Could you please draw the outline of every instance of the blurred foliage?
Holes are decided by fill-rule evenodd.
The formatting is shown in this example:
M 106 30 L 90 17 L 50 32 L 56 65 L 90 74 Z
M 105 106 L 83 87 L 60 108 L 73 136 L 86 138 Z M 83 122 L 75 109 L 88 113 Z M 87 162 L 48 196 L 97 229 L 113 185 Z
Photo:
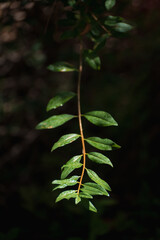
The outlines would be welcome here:
M 113 10 L 113 15 L 118 15 L 133 21 L 136 27 L 130 36 L 119 40 L 112 38 L 106 42 L 105 48 L 101 53 L 102 67 L 101 71 L 94 73 L 87 66 L 84 73 L 82 89 L 83 94 L 82 99 L 83 111 L 99 109 L 110 112 L 118 120 L 119 128 L 108 130 L 107 137 L 116 138 L 122 147 L 120 151 L 112 153 L 114 169 L 102 171 L 97 167 L 103 176 L 107 175 L 113 190 L 110 200 L 98 199 L 96 205 L 100 210 L 99 214 L 89 213 L 67 201 L 55 205 L 53 200 L 56 196 L 51 191 L 51 182 L 54 178 L 59 177 L 62 158 L 68 160 L 70 156 L 70 147 L 66 147 L 64 152 L 57 150 L 53 155 L 48 151 L 59 135 L 59 129 L 42 133 L 35 130 L 37 123 L 46 116 L 44 109 L 50 98 L 54 96 L 56 92 L 75 90 L 77 84 L 74 73 L 65 73 L 68 75 L 54 74 L 46 69 L 51 62 L 65 60 L 69 60 L 76 65 L 78 56 L 77 43 L 69 40 L 59 41 L 62 30 L 57 24 L 57 17 L 63 15 L 63 6 L 59 0 L 56 7 L 50 7 L 55 1 L 0 1 L 0 151 L 1 155 L 0 166 L 1 170 L 0 193 L 0 209 L 2 222 L 0 229 L 0 240 L 22 239 L 47 240 L 53 239 L 80 240 L 122 239 L 137 240 L 158 240 L 160 236 L 160 228 L 159 224 L 160 206 L 158 180 L 159 154 L 158 147 L 160 127 L 159 122 L 159 105 L 160 101 L 159 92 L 160 85 L 159 81 L 160 39 L 159 17 L 160 4 L 159 0 L 121 0 Z M 106 137 L 102 130 L 83 122 L 88 135 L 97 134 Z M 67 124 L 61 128 L 61 135 L 65 134 L 71 127 L 74 131 L 76 126 L 73 122 L 71 126 Z M 76 111 L 76 106 L 71 102 L 65 108 L 68 113 Z M 76 154 L 78 146 L 75 142 L 72 152 Z M 61 113 L 61 109 L 57 109 L 55 113 Z M 52 144 L 48 148 L 48 143 Z

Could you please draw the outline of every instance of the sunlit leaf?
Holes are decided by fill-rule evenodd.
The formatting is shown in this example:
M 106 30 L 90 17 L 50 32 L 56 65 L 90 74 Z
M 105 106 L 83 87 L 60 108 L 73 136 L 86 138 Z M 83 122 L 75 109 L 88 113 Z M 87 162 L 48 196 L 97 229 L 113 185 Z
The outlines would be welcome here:
M 76 190 L 67 190 L 69 191 L 65 191 L 59 194 L 60 195 L 56 198 L 56 202 L 58 202 L 62 200 L 63 199 L 67 199 L 67 200 L 71 198 L 75 198 L 77 195 Z
M 109 113 L 102 111 L 93 111 L 89 112 L 82 115 L 89 121 L 94 124 L 98 126 L 104 127 L 109 126 L 118 126 L 118 124 L 117 123 Z
M 55 115 L 39 123 L 36 127 L 36 129 L 50 129 L 55 128 L 62 125 L 75 117 L 74 115 L 66 114 L 62 114 L 60 115 Z
M 85 183 L 83 184 L 83 188 L 81 190 L 88 193 L 88 194 L 95 195 L 102 195 L 109 196 L 109 193 L 105 190 L 106 189 L 96 183 L 90 182 Z
M 81 199 L 78 194 L 77 197 L 75 199 L 75 204 L 78 204 L 81 200 Z
M 47 68 L 52 71 L 57 72 L 69 72 L 78 71 L 74 66 L 66 62 L 57 62 L 57 63 L 49 65 Z
M 73 133 L 72 134 L 68 134 L 61 137 L 53 146 L 51 150 L 52 151 L 58 148 L 66 145 L 71 143 L 76 140 L 80 137 L 80 135 Z
M 116 144 L 116 143 L 111 140 L 106 138 L 104 139 L 97 137 L 90 137 L 86 139 L 85 139 L 89 144 L 97 148 L 98 149 L 102 150 L 106 150 L 106 151 L 118 148 L 120 148 L 120 146 Z
M 130 25 L 126 23 L 120 22 L 121 23 L 117 23 L 115 29 L 117 32 L 121 32 L 124 33 L 129 31 L 133 29 L 133 26 Z
M 87 173 L 91 180 L 92 180 L 104 188 L 109 191 L 111 191 L 111 189 L 107 182 L 106 182 L 99 177 L 93 170 L 87 169 Z
M 108 158 L 102 154 L 97 152 L 91 152 L 87 154 L 88 158 L 94 162 L 101 164 L 107 164 L 113 167 L 113 165 L 109 159 L 110 158 Z
M 110 10 L 113 6 L 114 8 L 115 3 L 116 5 L 116 0 L 106 0 L 105 2 L 105 6 L 107 10 Z
M 69 100 L 73 98 L 76 94 L 72 92 L 62 92 L 58 94 L 50 100 L 47 106 L 47 111 L 49 111 L 53 109 L 57 109 L 55 108 L 65 105 L 63 104 L 69 101 Z
M 89 201 L 89 210 L 95 212 L 97 212 L 97 210 L 93 204 Z
M 82 157 L 82 155 L 78 155 L 73 157 L 64 165 L 63 165 L 61 169 L 63 169 L 61 176 L 61 179 L 63 179 L 67 177 L 74 169 L 81 167 L 81 165 L 72 165 L 75 164 L 79 164 Z
M 55 180 L 51 183 L 54 184 L 58 184 L 62 185 L 66 184 L 68 186 L 72 186 L 77 184 L 77 180 L 78 180 L 80 176 L 72 176 L 71 178 L 62 180 Z
M 82 198 L 93 199 L 93 198 L 89 193 L 82 191 L 84 192 L 80 192 L 79 196 Z

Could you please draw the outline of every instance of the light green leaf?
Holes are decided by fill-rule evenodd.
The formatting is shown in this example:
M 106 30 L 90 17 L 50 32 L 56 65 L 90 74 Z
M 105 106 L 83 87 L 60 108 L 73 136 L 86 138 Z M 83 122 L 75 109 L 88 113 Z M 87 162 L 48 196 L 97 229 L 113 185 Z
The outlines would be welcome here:
M 62 92 L 58 94 L 50 100 L 47 106 L 47 111 L 49 111 L 53 109 L 57 109 L 56 108 L 64 105 L 64 103 L 65 103 L 74 97 L 76 94 L 72 92 Z
M 63 199 L 67 199 L 67 200 L 71 198 L 75 198 L 77 195 L 76 190 L 67 190 L 69 191 L 65 191 L 59 194 L 60 195 L 56 198 L 56 202 L 58 202 L 62 200 Z
M 87 173 L 91 180 L 92 180 L 104 188 L 109 191 L 111 191 L 111 189 L 107 182 L 106 182 L 99 177 L 93 170 L 87 169 Z
M 78 194 L 77 197 L 75 199 L 75 204 L 78 204 L 81 200 L 81 199 Z
M 78 165 L 80 166 L 76 165 L 72 165 L 72 164 L 76 164 L 80 163 L 80 161 L 82 157 L 82 155 L 78 155 L 73 157 L 63 166 L 62 167 L 61 169 L 63 169 L 61 176 L 61 179 L 63 179 L 67 177 L 75 168 L 78 168 L 82 166 Z
M 66 184 L 68 186 L 72 186 L 77 184 L 77 180 L 78 180 L 80 176 L 72 176 L 71 178 L 62 180 L 55 180 L 51 183 L 54 184 L 58 184 L 62 185 Z
M 113 167 L 113 165 L 109 159 L 110 158 L 108 158 L 102 154 L 97 152 L 91 152 L 87 154 L 88 158 L 94 162 L 101 164 L 107 164 Z
M 116 31 L 124 33 L 129 31 L 133 29 L 133 26 L 130 25 L 126 23 L 120 22 L 121 23 L 117 23 L 115 29 Z
M 66 145 L 71 143 L 76 140 L 80 137 L 80 135 L 73 133 L 72 134 L 68 134 L 61 137 L 53 146 L 51 150 L 52 151 L 58 148 Z
M 89 193 L 85 192 L 80 192 L 79 196 L 82 198 L 93 199 L 93 198 Z
M 116 144 L 116 143 L 111 140 L 106 138 L 104 139 L 97 137 L 90 137 L 86 139 L 85 139 L 89 144 L 97 148 L 98 149 L 103 150 L 107 150 L 105 151 L 111 150 L 116 148 L 120 148 L 120 146 Z
M 78 71 L 74 66 L 66 62 L 57 62 L 57 63 L 49 65 L 47 68 L 52 71 L 57 72 L 69 72 Z
M 83 188 L 80 190 L 85 191 L 89 194 L 94 195 L 102 195 L 109 196 L 109 193 L 105 190 L 106 189 L 96 183 L 89 182 L 84 184 L 83 183 Z
M 100 70 L 100 68 L 101 62 L 99 57 L 91 50 L 86 50 L 84 53 L 85 60 L 91 68 L 95 69 L 96 70 Z
M 62 125 L 68 121 L 74 118 L 75 116 L 68 114 L 63 114 L 59 115 L 55 115 L 39 123 L 36 127 L 36 129 L 50 129 L 55 128 Z
M 89 210 L 95 212 L 97 212 L 97 210 L 93 204 L 89 201 Z
M 89 121 L 94 124 L 98 126 L 104 127 L 109 126 L 118 126 L 118 124 L 117 123 L 109 113 L 102 111 L 90 111 L 92 112 L 85 113 L 83 116 Z
M 114 8 L 115 3 L 116 5 L 116 0 L 106 0 L 105 2 L 105 6 L 107 10 L 110 10 L 113 6 Z

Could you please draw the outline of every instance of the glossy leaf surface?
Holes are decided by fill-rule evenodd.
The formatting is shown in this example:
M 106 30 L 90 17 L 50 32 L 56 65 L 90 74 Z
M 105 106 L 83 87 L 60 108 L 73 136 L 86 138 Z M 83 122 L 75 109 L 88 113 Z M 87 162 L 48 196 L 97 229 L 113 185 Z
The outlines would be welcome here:
M 92 203 L 92 202 L 89 201 L 89 210 L 95 212 L 97 212 L 97 209 L 95 207 Z
M 54 184 L 60 184 L 61 185 L 66 184 L 67 186 L 71 186 L 77 184 L 77 180 L 78 180 L 80 176 L 72 176 L 71 178 L 62 180 L 55 180 L 51 183 Z
M 107 10 L 110 10 L 113 6 L 114 8 L 115 3 L 116 5 L 116 0 L 106 0 L 105 2 L 105 6 Z
M 87 173 L 91 180 L 92 180 L 104 188 L 109 191 L 111 191 L 111 189 L 107 182 L 106 182 L 99 177 L 93 170 L 87 169 Z
M 62 147 L 66 145 L 71 143 L 76 140 L 80 137 L 80 135 L 73 133 L 72 134 L 68 134 L 61 137 L 53 146 L 51 150 L 52 151 L 60 147 Z
M 98 126 L 104 127 L 109 126 L 118 126 L 118 124 L 117 123 L 109 113 L 102 111 L 90 111 L 92 112 L 85 113 L 84 116 L 87 120 L 94 124 Z
M 116 144 L 116 143 L 111 140 L 106 138 L 104 139 L 97 137 L 90 137 L 86 139 L 85 139 L 89 144 L 97 148 L 97 149 L 104 150 L 108 151 L 113 149 L 120 148 L 120 146 Z
M 109 159 L 110 158 L 108 158 L 102 154 L 97 152 L 91 152 L 87 154 L 88 158 L 94 162 L 101 164 L 107 164 L 113 167 L 113 165 Z
M 78 204 L 81 200 L 81 199 L 78 194 L 77 197 L 75 199 L 75 204 Z
M 69 100 L 73 98 L 76 94 L 72 92 L 62 92 L 58 94 L 50 100 L 47 106 L 47 111 L 49 111 L 53 109 L 55 109 L 59 107 L 65 105 L 63 104 L 69 101 Z
M 76 191 L 74 190 L 67 190 L 69 191 L 65 191 L 59 194 L 60 195 L 56 198 L 56 202 L 58 202 L 64 199 L 68 199 L 67 200 L 71 198 L 75 198 L 77 195 Z
M 93 199 L 93 197 L 88 193 L 86 192 L 82 192 L 78 195 L 82 198 Z
M 116 31 L 123 33 L 127 32 L 133 29 L 134 28 L 130 25 L 126 23 L 120 22 L 119 24 L 118 22 L 115 28 Z
M 109 196 L 109 193 L 105 190 L 106 189 L 96 183 L 90 182 L 85 183 L 83 184 L 83 188 L 80 190 L 85 191 L 88 193 L 92 195 L 102 195 Z
M 57 63 L 49 65 L 47 68 L 52 71 L 57 72 L 69 72 L 78 71 L 74 66 L 68 63 L 64 62 L 57 62 Z
M 55 128 L 62 125 L 75 117 L 75 116 L 68 114 L 62 114 L 60 115 L 55 115 L 39 123 L 36 127 L 36 129 L 50 129 Z
M 78 155 L 73 157 L 64 165 L 63 165 L 61 169 L 63 169 L 62 173 L 61 174 L 61 179 L 63 179 L 67 177 L 74 169 L 81 167 L 81 165 L 74 165 L 76 164 L 80 164 L 80 161 L 82 157 L 82 155 Z

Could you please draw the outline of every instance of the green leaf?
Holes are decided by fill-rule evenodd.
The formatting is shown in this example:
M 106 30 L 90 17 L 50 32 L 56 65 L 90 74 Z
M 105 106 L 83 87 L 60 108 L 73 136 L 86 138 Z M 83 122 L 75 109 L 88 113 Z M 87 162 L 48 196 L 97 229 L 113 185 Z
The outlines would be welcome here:
M 72 134 L 68 134 L 61 137 L 53 146 L 51 150 L 52 151 L 58 148 L 66 145 L 71 143 L 76 140 L 80 137 L 80 135 L 73 133 Z
M 81 200 L 81 199 L 78 194 L 77 197 L 75 199 L 75 204 L 78 204 Z
M 57 62 L 57 63 L 49 65 L 47 68 L 52 71 L 57 72 L 69 72 L 78 71 L 74 66 L 66 62 Z
M 82 157 L 82 155 L 78 155 L 73 157 L 63 166 L 62 167 L 61 169 L 63 169 L 61 176 L 61 179 L 63 179 L 67 177 L 74 169 L 81 167 L 81 165 L 73 165 L 75 164 L 79 164 L 80 161 Z
M 105 6 L 107 10 L 110 10 L 113 6 L 114 8 L 115 3 L 116 5 L 116 0 L 106 0 L 105 2 Z
M 106 150 L 106 151 L 118 148 L 120 148 L 120 146 L 116 144 L 116 143 L 111 140 L 106 138 L 104 139 L 97 137 L 90 137 L 86 139 L 85 139 L 90 145 L 96 147 L 98 149 L 102 150 Z
M 81 190 L 88 193 L 88 194 L 95 195 L 101 195 L 110 196 L 109 193 L 105 190 L 106 189 L 96 183 L 88 182 L 89 183 L 85 183 L 84 182 L 83 187 Z
M 105 46 L 106 41 L 109 36 L 108 34 L 103 34 L 105 35 L 100 36 L 100 38 L 96 39 L 94 47 L 94 52 L 98 52 L 99 50 Z
M 84 51 L 84 54 L 85 60 L 91 68 L 95 69 L 96 70 L 100 70 L 100 68 L 101 62 L 99 57 L 91 50 L 88 50 Z
M 78 180 L 80 176 L 72 176 L 71 178 L 62 180 L 55 180 L 51 183 L 54 184 L 60 184 L 61 185 L 66 184 L 68 186 L 76 185 L 77 184 L 77 180 Z
M 121 23 L 117 23 L 115 29 L 117 31 L 123 33 L 127 32 L 133 29 L 133 26 L 130 25 L 126 23 L 120 22 Z
M 91 152 L 87 154 L 88 158 L 94 162 L 101 164 L 107 164 L 113 167 L 113 165 L 109 159 L 110 158 L 108 158 L 102 154 L 97 152 Z
M 107 182 L 106 182 L 99 177 L 93 170 L 87 169 L 87 173 L 91 180 L 92 180 L 104 188 L 109 191 L 111 191 L 111 189 Z
M 88 193 L 86 192 L 82 192 L 78 195 L 82 198 L 93 199 L 93 197 Z
M 118 126 L 118 124 L 117 123 L 109 113 L 102 111 L 90 111 L 92 112 L 85 113 L 83 116 L 89 121 L 94 124 L 98 126 L 104 127 L 109 126 Z
M 67 200 L 71 198 L 75 198 L 77 195 L 76 190 L 67 190 L 69 191 L 65 191 L 59 194 L 60 195 L 56 198 L 56 202 L 58 202 L 62 200 L 63 199 L 67 199 Z
M 97 212 L 97 210 L 93 204 L 89 201 L 89 210 L 95 212 Z
M 62 92 L 58 94 L 56 96 L 50 100 L 47 106 L 47 111 L 49 111 L 53 109 L 57 109 L 55 108 L 65 105 L 63 104 L 69 101 L 69 100 L 73 98 L 76 94 L 72 92 Z
M 106 21 L 105 19 L 104 25 L 112 27 L 112 26 L 116 26 L 115 25 L 123 20 L 121 17 L 115 16 L 110 16 L 112 15 L 108 16 L 107 15 Z
M 63 114 L 59 115 L 55 115 L 39 123 L 36 127 L 36 129 L 50 129 L 55 128 L 62 125 L 68 121 L 74 118 L 75 116 L 68 114 Z

